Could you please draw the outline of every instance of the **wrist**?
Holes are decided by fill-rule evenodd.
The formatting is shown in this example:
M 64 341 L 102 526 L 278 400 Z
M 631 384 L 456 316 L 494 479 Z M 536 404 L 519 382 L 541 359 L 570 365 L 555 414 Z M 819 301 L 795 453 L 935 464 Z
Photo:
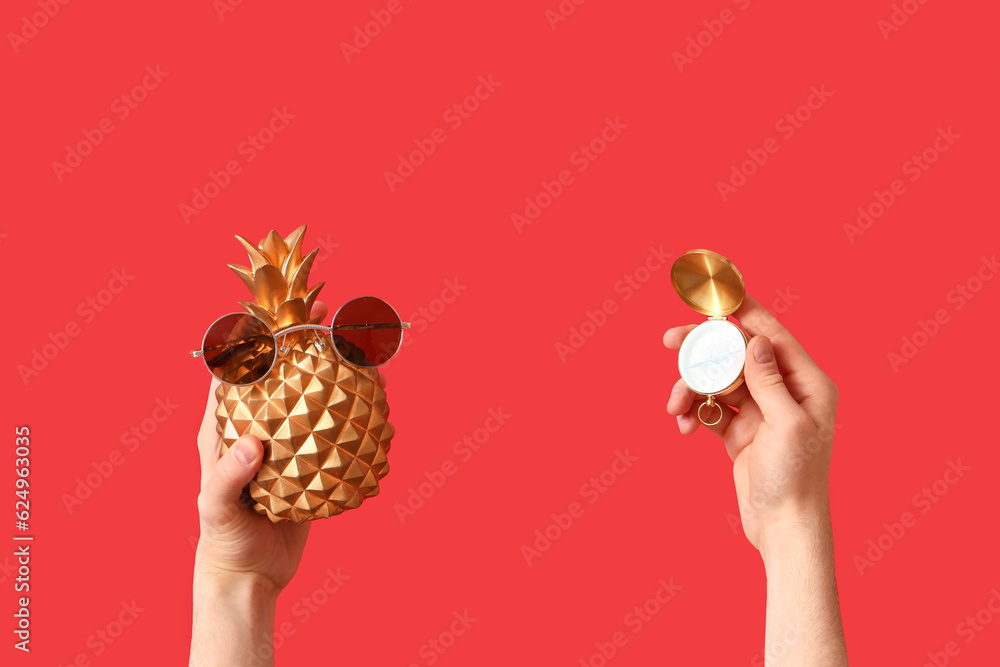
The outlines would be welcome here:
M 281 590 L 270 578 L 260 573 L 249 571 L 234 571 L 206 562 L 202 558 L 197 558 L 194 570 L 194 588 L 214 597 L 248 600 L 255 605 L 268 604 L 273 607 Z
M 766 525 L 761 531 L 760 552 L 766 569 L 806 558 L 813 559 L 832 552 L 832 530 L 828 505 L 824 503 L 816 507 L 797 509 Z

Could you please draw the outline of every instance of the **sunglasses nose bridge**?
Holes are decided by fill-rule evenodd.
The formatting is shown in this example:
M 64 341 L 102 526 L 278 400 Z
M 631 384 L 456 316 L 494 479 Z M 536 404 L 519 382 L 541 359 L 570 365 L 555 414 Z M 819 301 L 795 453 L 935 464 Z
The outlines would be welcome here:
M 329 330 L 325 327 L 319 326 L 314 326 L 310 332 L 310 337 L 315 348 L 321 352 L 324 352 L 329 345 L 324 339 L 324 334 L 328 334 Z

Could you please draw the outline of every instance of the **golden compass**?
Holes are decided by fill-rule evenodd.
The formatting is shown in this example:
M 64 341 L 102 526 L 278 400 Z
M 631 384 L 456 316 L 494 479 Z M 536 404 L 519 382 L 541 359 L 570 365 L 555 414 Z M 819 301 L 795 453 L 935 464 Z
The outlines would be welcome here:
M 699 407 L 697 413 L 699 420 L 707 426 L 718 424 L 722 417 L 722 407 L 716 404 L 716 397 L 729 394 L 742 384 L 748 339 L 743 330 L 725 317 L 739 309 L 745 295 L 745 284 L 739 271 L 727 258 L 710 250 L 698 249 L 689 251 L 676 260 L 671 269 L 671 281 L 680 298 L 694 310 L 709 317 L 708 321 L 700 324 L 687 335 L 680 347 L 678 361 L 680 375 L 689 389 L 707 398 Z M 710 417 L 714 406 L 719 410 L 718 418 L 708 422 L 702 412 L 707 406 Z

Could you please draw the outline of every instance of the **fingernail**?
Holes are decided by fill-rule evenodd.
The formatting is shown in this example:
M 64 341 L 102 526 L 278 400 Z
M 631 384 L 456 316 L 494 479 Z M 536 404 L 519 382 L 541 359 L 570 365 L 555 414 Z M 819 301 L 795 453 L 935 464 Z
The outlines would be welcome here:
M 249 440 L 240 439 L 236 444 L 236 453 L 235 455 L 239 462 L 244 465 L 250 465 L 256 457 L 256 449 Z
M 754 347 L 754 356 L 756 361 L 761 364 L 770 363 L 773 359 L 772 347 L 770 341 L 766 339 L 760 339 Z

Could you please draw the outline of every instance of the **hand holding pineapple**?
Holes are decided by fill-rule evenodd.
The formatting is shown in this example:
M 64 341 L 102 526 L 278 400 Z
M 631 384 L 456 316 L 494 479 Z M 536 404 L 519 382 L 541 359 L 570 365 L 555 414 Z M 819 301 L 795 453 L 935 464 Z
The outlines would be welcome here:
M 276 594 L 287 585 L 297 569 L 311 524 L 274 523 L 256 513 L 244 492 L 246 486 L 258 471 L 263 459 L 263 446 L 256 436 L 244 435 L 222 455 L 222 439 L 216 428 L 217 390 L 220 382 L 213 380 L 198 441 L 202 467 L 201 490 L 198 499 L 201 530 L 196 559 L 196 570 L 217 575 L 235 574 L 256 576 Z
M 275 604 L 278 595 L 295 574 L 302 556 L 311 523 L 273 522 L 253 509 L 254 501 L 243 491 L 262 465 L 264 449 L 259 439 L 252 435 L 243 436 L 223 454 L 223 441 L 217 429 L 217 391 L 220 383 L 213 379 L 198 440 L 201 463 L 201 492 L 198 498 L 201 530 L 194 575 L 194 619 L 191 665 L 270 664 Z M 317 301 L 310 316 L 321 321 L 328 314 L 326 305 Z M 379 374 L 379 386 L 384 389 L 385 377 Z
M 225 316 L 211 326 L 201 349 L 191 353 L 204 359 L 214 377 L 198 440 L 202 472 L 198 506 L 202 525 L 195 566 L 191 665 L 273 665 L 273 632 L 276 597 L 296 573 L 312 521 L 359 507 L 363 500 L 379 493 L 379 481 L 390 470 L 386 456 L 395 430 L 389 422 L 384 378 L 376 368 L 397 352 L 403 329 L 409 327 L 387 303 L 373 297 L 354 298 L 339 309 L 332 328 L 319 326 L 329 309 L 316 298 L 323 283 L 309 287 L 309 273 L 317 253 L 301 254 L 304 225 L 283 238 L 273 231 L 256 246 L 237 236 L 249 254 L 251 267 L 230 265 L 256 299 L 239 303 L 249 315 Z

